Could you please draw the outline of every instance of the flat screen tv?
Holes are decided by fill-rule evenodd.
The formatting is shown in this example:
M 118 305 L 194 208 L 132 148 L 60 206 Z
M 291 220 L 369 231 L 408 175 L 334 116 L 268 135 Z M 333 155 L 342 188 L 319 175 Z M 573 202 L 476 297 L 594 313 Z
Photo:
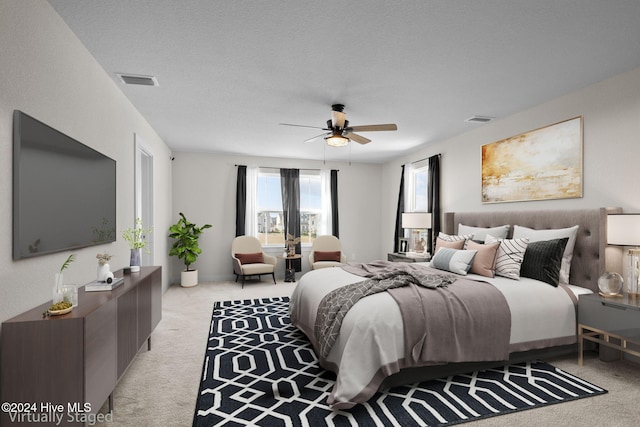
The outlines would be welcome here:
M 15 109 L 13 135 L 13 259 L 20 259 L 111 242 L 116 240 L 116 161 L 20 111 Z

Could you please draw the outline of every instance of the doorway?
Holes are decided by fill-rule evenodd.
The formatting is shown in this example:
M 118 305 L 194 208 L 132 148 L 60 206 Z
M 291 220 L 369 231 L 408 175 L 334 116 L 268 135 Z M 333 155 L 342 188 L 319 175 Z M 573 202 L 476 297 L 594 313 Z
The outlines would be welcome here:
M 135 157 L 135 164 L 134 168 L 135 178 L 135 205 L 134 220 L 140 217 L 144 228 L 154 227 L 153 208 L 154 204 L 153 179 L 153 154 L 149 147 L 139 135 L 134 134 Z M 154 265 L 154 234 L 153 232 L 146 235 L 147 244 L 142 252 L 141 265 L 146 266 Z

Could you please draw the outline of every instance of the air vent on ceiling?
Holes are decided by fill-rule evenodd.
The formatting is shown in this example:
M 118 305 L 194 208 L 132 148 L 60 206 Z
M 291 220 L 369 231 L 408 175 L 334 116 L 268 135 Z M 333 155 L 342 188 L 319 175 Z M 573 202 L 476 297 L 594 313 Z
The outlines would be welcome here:
M 483 116 L 473 116 L 465 120 L 466 122 L 477 123 L 487 123 L 493 121 L 494 119 L 493 117 Z
M 157 86 L 159 85 L 155 77 L 143 75 L 125 74 L 118 73 L 116 74 L 123 83 L 131 85 Z

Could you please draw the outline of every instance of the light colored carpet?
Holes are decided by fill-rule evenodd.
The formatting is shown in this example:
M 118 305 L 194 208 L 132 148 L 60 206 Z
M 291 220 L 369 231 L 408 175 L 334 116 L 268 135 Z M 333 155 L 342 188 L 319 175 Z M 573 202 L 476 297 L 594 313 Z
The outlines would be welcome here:
M 194 288 L 170 287 L 163 297 L 163 317 L 152 336 L 152 350 L 148 351 L 143 347 L 116 388 L 114 395 L 113 423 L 96 424 L 104 426 L 167 426 L 184 427 L 192 425 L 193 417 L 214 301 L 236 300 L 278 296 L 290 296 L 296 284 L 279 282 L 275 285 L 268 281 L 246 283 L 243 290 L 239 284 L 231 282 L 203 283 Z M 546 360 L 551 364 L 608 390 L 607 394 L 468 423 L 463 425 L 484 426 L 602 426 L 637 426 L 640 422 L 638 407 L 640 403 L 640 365 L 628 361 L 610 362 L 601 362 L 595 353 L 586 353 L 584 367 L 577 367 L 577 356 Z

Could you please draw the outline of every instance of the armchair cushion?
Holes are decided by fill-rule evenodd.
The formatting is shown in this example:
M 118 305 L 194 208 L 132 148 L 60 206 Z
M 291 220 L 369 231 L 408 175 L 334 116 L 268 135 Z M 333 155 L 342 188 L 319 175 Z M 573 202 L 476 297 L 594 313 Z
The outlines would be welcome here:
M 264 259 L 262 251 L 257 253 L 237 253 L 236 252 L 235 257 L 239 259 L 240 263 L 243 265 L 247 264 L 264 263 Z
M 340 262 L 341 260 L 341 251 L 314 251 L 314 261 L 318 262 L 319 261 L 331 261 Z

